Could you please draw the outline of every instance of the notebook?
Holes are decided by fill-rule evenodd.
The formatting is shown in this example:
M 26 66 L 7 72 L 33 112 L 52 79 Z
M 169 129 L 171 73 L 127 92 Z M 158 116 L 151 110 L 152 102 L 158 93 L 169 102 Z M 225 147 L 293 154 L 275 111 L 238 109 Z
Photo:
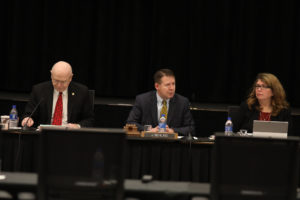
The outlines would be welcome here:
M 287 138 L 288 126 L 288 122 L 286 121 L 268 121 L 254 120 L 253 123 L 253 136 L 258 137 L 264 137 L 283 138 Z

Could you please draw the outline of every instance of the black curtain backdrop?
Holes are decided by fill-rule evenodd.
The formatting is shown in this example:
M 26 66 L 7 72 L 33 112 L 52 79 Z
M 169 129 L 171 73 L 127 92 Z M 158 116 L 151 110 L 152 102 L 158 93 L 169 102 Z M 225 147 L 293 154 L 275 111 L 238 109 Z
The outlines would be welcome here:
M 244 100 L 258 72 L 267 72 L 274 73 L 281 81 L 287 93 L 288 99 L 292 106 L 300 106 L 300 94 L 298 90 L 300 85 L 299 34 L 300 21 L 299 0 L 293 0 L 177 0 L 74 0 L 70 1 L 58 0 L 5 0 L 0 2 L 0 49 L 1 69 L 0 90 L 12 92 L 30 92 L 32 85 L 50 79 L 49 70 L 56 61 L 63 60 L 67 61 L 73 66 L 74 80 L 85 84 L 91 89 L 95 89 L 97 97 L 110 97 L 133 98 L 136 94 L 153 89 L 153 74 L 157 69 L 167 67 L 172 68 L 176 74 L 177 92 L 187 97 L 193 102 L 218 103 L 232 103 L 237 104 Z

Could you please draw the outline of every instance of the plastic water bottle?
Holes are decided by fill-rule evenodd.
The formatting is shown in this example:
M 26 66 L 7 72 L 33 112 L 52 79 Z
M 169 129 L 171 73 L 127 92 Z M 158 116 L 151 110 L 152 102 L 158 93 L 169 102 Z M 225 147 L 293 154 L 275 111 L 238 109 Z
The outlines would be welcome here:
M 162 114 L 159 121 L 159 132 L 166 132 L 166 119 L 164 114 Z
M 9 128 L 12 129 L 18 127 L 18 113 L 16 107 L 16 105 L 13 105 L 11 110 L 10 113 Z
M 230 118 L 229 116 L 225 124 L 225 135 L 229 136 L 233 134 L 233 124 L 231 120 L 231 116 Z

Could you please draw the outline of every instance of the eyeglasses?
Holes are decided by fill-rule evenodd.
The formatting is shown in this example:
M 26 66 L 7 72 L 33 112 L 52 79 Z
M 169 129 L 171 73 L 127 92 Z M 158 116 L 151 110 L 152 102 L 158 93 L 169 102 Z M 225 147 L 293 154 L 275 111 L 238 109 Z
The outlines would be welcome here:
M 272 88 L 270 86 L 262 85 L 257 85 L 259 84 L 255 85 L 255 88 L 258 89 L 265 89 Z
M 56 84 L 64 84 L 64 85 L 68 83 L 70 81 L 68 80 L 63 81 L 57 80 L 52 78 L 53 83 Z

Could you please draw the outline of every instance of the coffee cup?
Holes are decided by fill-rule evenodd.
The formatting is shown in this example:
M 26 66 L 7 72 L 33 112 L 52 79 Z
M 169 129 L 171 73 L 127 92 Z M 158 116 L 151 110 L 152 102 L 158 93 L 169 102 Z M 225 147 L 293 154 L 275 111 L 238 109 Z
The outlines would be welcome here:
M 2 130 L 8 130 L 9 122 L 9 115 L 1 115 L 1 126 Z

